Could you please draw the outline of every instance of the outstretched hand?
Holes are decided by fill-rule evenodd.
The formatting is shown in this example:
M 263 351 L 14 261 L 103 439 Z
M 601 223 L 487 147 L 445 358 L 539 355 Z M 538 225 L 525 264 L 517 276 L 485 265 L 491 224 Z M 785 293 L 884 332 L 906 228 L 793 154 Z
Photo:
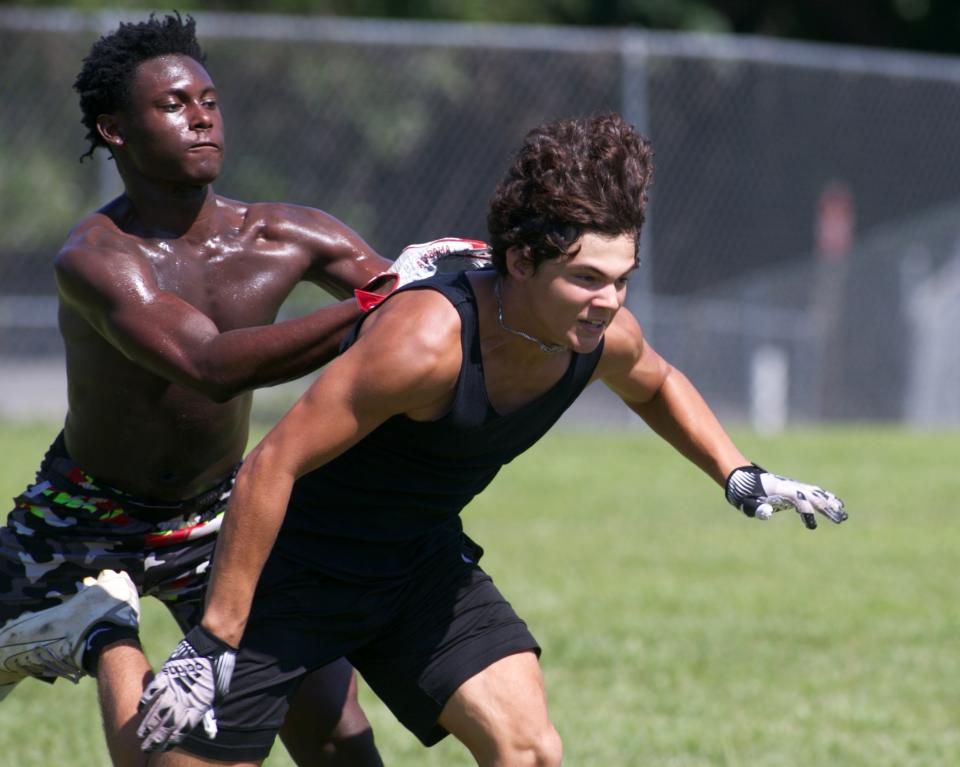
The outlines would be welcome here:
M 413 281 L 426 278 L 436 273 L 452 272 L 491 267 L 491 249 L 487 243 L 477 240 L 446 237 L 424 243 L 407 245 L 387 271 L 399 275 L 399 287 Z
M 375 306 L 394 290 L 411 282 L 427 278 L 437 273 L 447 273 L 492 267 L 490 246 L 483 241 L 450 237 L 446 237 L 423 243 L 407 245 L 386 272 L 376 277 L 361 289 L 356 290 L 355 294 L 361 309 L 367 311 Z M 388 280 L 392 283 L 386 292 L 381 288 Z
M 139 708 L 145 712 L 137 733 L 141 741 L 141 749 L 146 752 L 163 751 L 176 745 L 201 722 L 208 737 L 212 739 L 217 735 L 217 725 L 213 707 L 227 693 L 235 664 L 236 651 L 198 624 L 188 632 L 148 686 L 141 698 Z
M 808 529 L 815 529 L 817 525 L 816 515 L 820 513 L 838 525 L 848 518 L 843 502 L 832 493 L 814 485 L 806 484 L 778 475 L 770 473 L 755 465 L 737 468 L 728 476 L 725 486 L 726 499 L 748 516 L 768 520 L 774 512 L 792 508 L 797 512 Z

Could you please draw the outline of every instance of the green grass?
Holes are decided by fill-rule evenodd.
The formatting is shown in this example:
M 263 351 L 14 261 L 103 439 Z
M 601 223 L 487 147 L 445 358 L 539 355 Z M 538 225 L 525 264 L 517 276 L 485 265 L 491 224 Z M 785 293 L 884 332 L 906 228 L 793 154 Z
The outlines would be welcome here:
M 741 448 L 766 467 L 827 486 L 844 497 L 852 518 L 839 528 L 824 521 L 815 533 L 783 513 L 767 524 L 748 520 L 726 506 L 717 487 L 645 431 L 604 434 L 556 432 L 504 470 L 492 487 L 465 514 L 466 528 L 488 551 L 483 563 L 541 641 L 552 716 L 563 737 L 568 765 L 690 767 L 796 767 L 803 765 L 850 767 L 943 767 L 960 763 L 960 589 L 957 574 L 960 433 L 913 433 L 875 427 L 800 431 L 770 441 L 742 434 Z M 0 708 L 0 762 L 23 767 L 107 765 L 92 683 L 87 679 L 75 688 L 61 681 L 53 688 L 28 680 Z M 450 740 L 425 751 L 365 689 L 361 695 L 388 767 L 472 764 L 462 747 Z M 54 428 L 1 426 L 0 494 L 14 495 L 31 476 Z M 160 663 L 178 638 L 172 621 L 148 599 L 143 632 L 150 657 Z M 266 765 L 286 767 L 292 763 L 278 744 Z

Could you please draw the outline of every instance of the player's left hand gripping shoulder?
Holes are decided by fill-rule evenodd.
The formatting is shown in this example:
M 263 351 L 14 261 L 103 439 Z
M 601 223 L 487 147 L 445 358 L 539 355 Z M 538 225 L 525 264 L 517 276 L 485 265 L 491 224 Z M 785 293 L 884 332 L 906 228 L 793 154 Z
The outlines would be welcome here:
M 818 486 L 803 483 L 778 475 L 770 473 L 755 465 L 738 468 L 731 472 L 725 483 L 725 494 L 728 501 L 748 516 L 760 519 L 769 519 L 773 513 L 785 509 L 795 509 L 808 529 L 817 528 L 816 514 L 822 514 L 838 525 L 848 518 L 842 499 Z
M 145 712 L 137 733 L 141 740 L 141 749 L 146 752 L 167 750 L 178 743 L 201 722 L 207 736 L 212 739 L 217 735 L 217 724 L 213 707 L 228 693 L 237 651 L 198 624 L 187 633 L 144 692 L 139 707 Z
M 411 282 L 427 278 L 436 274 L 486 268 L 492 266 L 490 246 L 483 241 L 450 237 L 444 237 L 429 242 L 407 245 L 386 272 L 374 278 L 362 288 L 355 291 L 358 303 L 363 311 L 369 311 L 394 290 Z M 388 280 L 392 283 L 388 291 L 384 292 L 381 288 Z

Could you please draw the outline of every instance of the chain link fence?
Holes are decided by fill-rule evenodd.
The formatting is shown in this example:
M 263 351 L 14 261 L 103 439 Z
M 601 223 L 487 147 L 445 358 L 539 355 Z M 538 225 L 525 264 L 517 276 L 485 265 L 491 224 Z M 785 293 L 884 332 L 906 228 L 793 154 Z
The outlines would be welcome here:
M 560 117 L 619 110 L 651 138 L 657 158 L 649 222 L 642 246 L 645 263 L 628 299 L 656 349 L 688 374 L 722 416 L 752 421 L 760 428 L 836 419 L 960 424 L 960 345 L 952 334 L 960 303 L 960 145 L 954 137 L 960 103 L 960 60 L 763 40 L 609 30 L 197 14 L 198 27 L 227 123 L 228 154 L 217 192 L 241 200 L 281 200 L 319 207 L 348 223 L 386 256 L 407 244 L 449 234 L 484 237 L 487 200 L 527 128 Z M 38 363 L 61 364 L 50 261 L 73 223 L 121 190 L 110 160 L 77 161 L 86 149 L 72 82 L 92 40 L 131 15 L 0 8 L 0 216 L 0 362 L 5 380 Z M 597 423 L 613 419 L 601 394 L 580 410 Z M 318 300 L 313 293 L 297 293 L 287 311 L 304 312 Z

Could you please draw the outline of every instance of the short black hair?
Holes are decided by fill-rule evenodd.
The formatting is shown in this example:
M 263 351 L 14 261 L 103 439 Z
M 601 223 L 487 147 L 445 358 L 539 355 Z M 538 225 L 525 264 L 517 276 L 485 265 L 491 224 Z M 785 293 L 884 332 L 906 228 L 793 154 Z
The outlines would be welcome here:
M 130 83 L 139 64 L 147 60 L 170 54 L 181 54 L 191 57 L 201 64 L 205 63 L 206 56 L 196 38 L 195 21 L 191 16 L 182 17 L 175 11 L 159 20 L 152 13 L 147 21 L 136 23 L 121 23 L 115 31 L 102 37 L 94 43 L 85 59 L 73 87 L 79 93 L 83 124 L 86 128 L 90 149 L 80 158 L 91 156 L 97 147 L 108 147 L 97 131 L 96 122 L 98 115 L 113 113 L 127 105 Z

